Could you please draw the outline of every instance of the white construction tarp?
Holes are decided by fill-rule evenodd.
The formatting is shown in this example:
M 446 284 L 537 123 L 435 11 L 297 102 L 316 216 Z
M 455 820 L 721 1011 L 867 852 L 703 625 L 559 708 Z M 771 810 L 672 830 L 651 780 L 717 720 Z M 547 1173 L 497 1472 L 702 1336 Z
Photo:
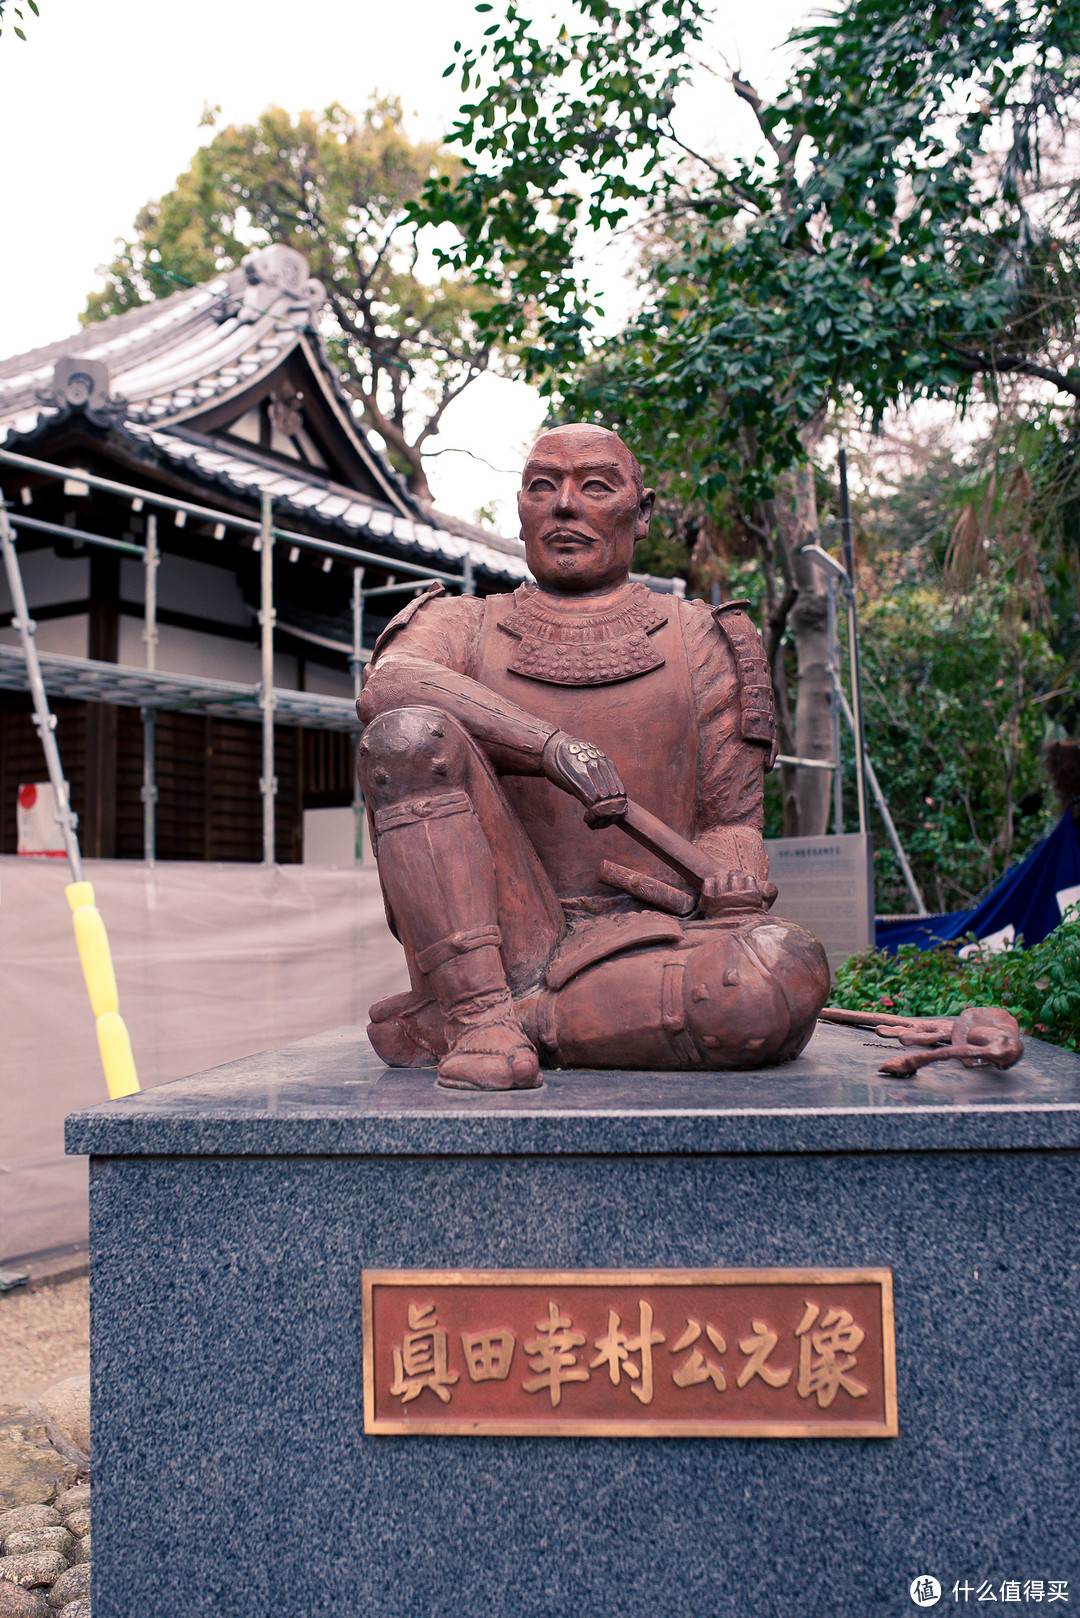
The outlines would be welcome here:
M 141 1086 L 147 1088 L 336 1026 L 365 1023 L 371 1002 L 409 986 L 403 953 L 386 928 L 375 869 L 112 861 L 87 861 L 84 868 L 109 933 L 123 1018 L 128 1025 Z M 91 1011 L 74 941 L 71 913 L 63 890 L 70 876 L 63 860 L 0 857 L 0 1260 L 86 1239 L 86 1164 L 63 1156 L 63 1121 L 68 1112 L 107 1099 Z

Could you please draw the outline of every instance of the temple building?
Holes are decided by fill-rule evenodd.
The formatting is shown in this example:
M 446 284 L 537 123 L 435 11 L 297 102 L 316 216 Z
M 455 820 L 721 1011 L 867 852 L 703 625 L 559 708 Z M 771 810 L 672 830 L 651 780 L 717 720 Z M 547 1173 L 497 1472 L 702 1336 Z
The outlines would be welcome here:
M 419 505 L 363 430 L 317 330 L 326 295 L 300 253 L 279 244 L 250 254 L 240 269 L 87 328 L 70 339 L 0 362 L 0 486 L 17 538 L 17 551 L 83 851 L 96 857 L 243 860 L 267 857 L 260 801 L 264 754 L 258 721 L 274 725 L 273 857 L 284 862 L 302 859 L 304 813 L 353 803 L 354 701 L 360 666 L 387 620 L 429 579 L 481 594 L 512 588 L 528 576 L 521 544 Z M 11 598 L 0 575 L 0 853 L 15 853 L 17 786 L 45 778 Z M 260 525 L 272 520 L 273 711 L 266 720 L 263 625 L 268 575 L 262 564 Z

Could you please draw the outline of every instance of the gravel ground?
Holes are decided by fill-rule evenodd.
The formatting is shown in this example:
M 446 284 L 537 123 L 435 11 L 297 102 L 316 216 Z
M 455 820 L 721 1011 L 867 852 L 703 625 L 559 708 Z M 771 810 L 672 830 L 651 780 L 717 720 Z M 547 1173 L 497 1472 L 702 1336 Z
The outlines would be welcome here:
M 0 1294 L 0 1400 L 34 1399 L 62 1378 L 89 1374 L 89 1283 L 85 1275 L 56 1285 L 45 1285 L 33 1290 L 24 1286 Z

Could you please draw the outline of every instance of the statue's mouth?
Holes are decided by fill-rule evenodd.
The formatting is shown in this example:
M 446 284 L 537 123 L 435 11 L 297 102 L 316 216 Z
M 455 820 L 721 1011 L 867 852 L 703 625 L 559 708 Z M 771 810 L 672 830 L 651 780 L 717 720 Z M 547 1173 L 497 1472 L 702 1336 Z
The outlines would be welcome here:
M 542 542 L 549 544 L 570 544 L 586 546 L 591 546 L 596 543 L 595 537 L 567 528 L 557 528 L 542 536 Z

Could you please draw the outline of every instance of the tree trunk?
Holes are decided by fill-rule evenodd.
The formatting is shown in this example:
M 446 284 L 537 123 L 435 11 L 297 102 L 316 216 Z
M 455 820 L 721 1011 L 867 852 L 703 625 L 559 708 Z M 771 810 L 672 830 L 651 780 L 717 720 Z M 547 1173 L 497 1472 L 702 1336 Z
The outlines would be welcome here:
M 372 391 L 363 387 L 355 377 L 346 377 L 346 389 L 361 405 L 366 423 L 382 437 L 392 458 L 395 454 L 408 468 L 405 474 L 407 486 L 422 507 L 429 510 L 435 503 L 424 469 L 422 451 L 418 445 L 409 443 L 402 428 L 380 408 Z
M 776 517 L 780 540 L 790 558 L 799 594 L 789 618 L 796 651 L 798 684 L 795 718 L 795 754 L 801 758 L 832 760 L 833 748 L 832 702 L 827 621 L 827 577 L 821 568 L 796 552 L 799 545 L 819 539 L 813 465 L 808 459 L 801 467 L 781 478 L 776 497 Z M 832 778 L 829 770 L 796 767 L 784 773 L 793 778 L 792 803 L 785 802 L 785 831 L 788 835 L 819 836 L 827 832 L 831 801 Z M 803 438 L 808 458 L 820 437 L 822 424 L 815 423 Z

